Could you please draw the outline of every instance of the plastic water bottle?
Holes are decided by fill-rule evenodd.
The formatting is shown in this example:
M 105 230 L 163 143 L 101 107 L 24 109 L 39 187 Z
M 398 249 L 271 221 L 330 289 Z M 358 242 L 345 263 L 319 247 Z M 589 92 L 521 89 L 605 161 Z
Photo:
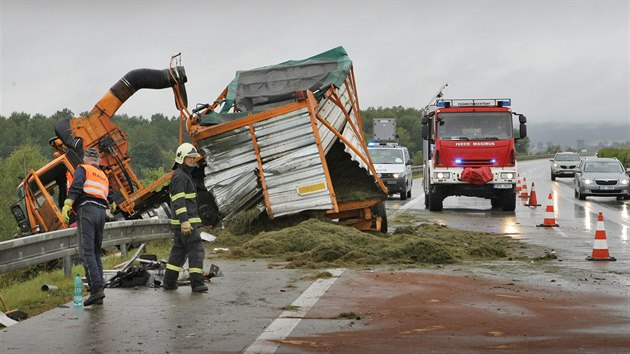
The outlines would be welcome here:
M 81 278 L 79 274 L 77 274 L 74 281 L 74 305 L 77 306 L 82 306 L 83 304 L 83 297 L 82 293 L 83 285 Z

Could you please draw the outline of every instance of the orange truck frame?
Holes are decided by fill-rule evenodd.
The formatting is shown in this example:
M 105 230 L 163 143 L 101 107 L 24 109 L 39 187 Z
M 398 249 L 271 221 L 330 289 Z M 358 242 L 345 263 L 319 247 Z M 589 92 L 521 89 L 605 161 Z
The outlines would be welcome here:
M 55 126 L 56 137 L 52 138 L 49 142 L 53 149 L 53 160 L 36 171 L 32 169 L 17 188 L 18 201 L 10 207 L 19 227 L 19 236 L 23 236 L 52 231 L 68 227 L 62 220 L 61 211 L 67 190 L 67 173 L 72 175 L 76 167 L 81 164 L 84 149 L 95 147 L 99 150 L 101 166 L 108 177 L 117 207 L 117 218 L 132 219 L 151 217 L 163 213 L 169 213 L 168 202 L 168 185 L 172 172 L 167 173 L 149 186 L 143 186 L 130 164 L 132 158 L 127 154 L 129 142 L 127 136 L 111 119 L 124 102 L 140 89 L 158 89 L 171 88 L 177 93 L 176 107 L 179 109 L 187 104 L 185 85 L 187 79 L 184 68 L 180 66 L 172 67 L 163 70 L 139 69 L 131 71 L 113 85 L 95 105 L 87 115 L 57 122 Z M 207 212 L 202 218 L 206 224 L 211 223 Z

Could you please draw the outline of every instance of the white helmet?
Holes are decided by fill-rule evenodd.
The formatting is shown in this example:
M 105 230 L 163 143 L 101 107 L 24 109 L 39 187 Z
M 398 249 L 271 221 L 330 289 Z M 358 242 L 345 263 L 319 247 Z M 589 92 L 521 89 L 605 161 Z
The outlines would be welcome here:
M 182 143 L 177 149 L 175 158 L 175 162 L 179 164 L 183 164 L 184 162 L 184 158 L 187 157 L 198 157 L 202 156 L 197 152 L 197 150 L 192 144 L 188 143 Z

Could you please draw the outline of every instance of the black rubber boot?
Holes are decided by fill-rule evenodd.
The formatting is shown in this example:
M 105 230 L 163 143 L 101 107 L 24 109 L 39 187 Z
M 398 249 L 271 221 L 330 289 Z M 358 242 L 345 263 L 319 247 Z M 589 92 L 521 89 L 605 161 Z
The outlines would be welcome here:
M 102 300 L 105 296 L 104 291 L 102 288 L 100 291 L 93 293 L 84 301 L 84 306 L 90 306 L 96 303 L 100 300 L 102 305 Z
M 166 269 L 162 284 L 162 288 L 165 290 L 174 290 L 178 288 L 177 281 L 179 274 L 178 272 L 168 269 Z
M 207 292 L 208 288 L 204 283 L 203 275 L 201 274 L 196 273 L 190 275 L 191 285 L 192 291 L 195 292 Z

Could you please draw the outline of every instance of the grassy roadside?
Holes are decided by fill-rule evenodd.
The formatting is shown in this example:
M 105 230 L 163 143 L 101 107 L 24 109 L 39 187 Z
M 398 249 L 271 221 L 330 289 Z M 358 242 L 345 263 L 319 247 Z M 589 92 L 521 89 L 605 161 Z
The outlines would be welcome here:
M 0 275 L 0 293 L 10 310 L 19 310 L 25 312 L 32 317 L 65 303 L 72 301 L 73 293 L 73 284 L 74 278 L 65 276 L 62 269 L 57 269 L 50 271 L 41 270 L 37 267 L 31 267 L 24 270 L 20 270 Z M 172 244 L 171 240 L 157 240 L 146 244 L 145 253 L 156 254 L 158 259 L 167 258 Z M 114 269 L 114 266 L 124 262 L 131 258 L 135 252 L 135 248 L 128 252 L 127 256 L 123 257 L 118 251 L 102 256 L 103 268 L 107 270 Z M 72 274 L 85 275 L 82 265 L 73 265 Z M 42 285 L 55 285 L 59 290 L 49 291 L 41 291 Z M 3 308 L 3 312 L 7 309 Z

